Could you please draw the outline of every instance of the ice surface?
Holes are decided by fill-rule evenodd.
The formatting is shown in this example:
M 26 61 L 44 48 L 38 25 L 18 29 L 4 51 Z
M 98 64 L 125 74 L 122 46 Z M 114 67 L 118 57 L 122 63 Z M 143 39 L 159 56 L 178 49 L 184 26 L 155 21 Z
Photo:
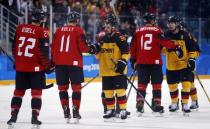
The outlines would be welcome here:
M 136 94 L 134 89 L 132 89 L 131 94 L 128 101 L 127 108 L 131 113 L 131 118 L 127 119 L 125 123 L 105 123 L 102 118 L 103 114 L 103 108 L 101 102 L 101 83 L 91 83 L 86 87 L 82 91 L 82 99 L 81 108 L 80 112 L 82 117 L 80 124 L 75 125 L 73 124 L 66 124 L 66 120 L 63 118 L 63 112 L 60 104 L 57 86 L 53 88 L 43 91 L 43 97 L 42 107 L 39 119 L 44 123 L 41 125 L 41 129 L 123 129 L 121 128 L 130 129 L 210 129 L 210 104 L 207 99 L 199 84 L 196 79 L 195 83 L 198 92 L 199 98 L 199 112 L 194 112 L 190 113 L 190 117 L 183 117 L 181 110 L 177 114 L 171 115 L 168 111 L 168 106 L 170 103 L 168 88 L 165 81 L 163 82 L 162 89 L 162 102 L 165 109 L 164 117 L 155 117 L 150 110 L 146 104 L 145 107 L 145 112 L 142 117 L 137 117 L 135 106 L 135 98 Z M 10 105 L 13 92 L 15 86 L 0 86 L 0 129 L 7 129 L 6 121 L 10 119 Z M 24 96 L 22 106 L 18 118 L 17 123 L 14 129 L 30 129 L 31 127 L 30 121 L 31 117 L 31 101 L 30 90 L 28 90 Z M 202 80 L 203 85 L 204 85 L 207 92 L 210 96 L 210 80 Z M 150 104 L 151 101 L 151 85 L 149 85 L 147 91 L 147 99 Z

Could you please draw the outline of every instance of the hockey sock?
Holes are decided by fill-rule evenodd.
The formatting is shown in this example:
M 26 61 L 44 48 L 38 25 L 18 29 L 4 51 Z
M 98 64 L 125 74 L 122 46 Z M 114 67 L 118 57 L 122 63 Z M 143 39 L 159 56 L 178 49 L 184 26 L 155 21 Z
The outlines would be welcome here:
M 41 110 L 42 100 L 41 101 L 42 90 L 40 89 L 32 89 L 31 92 L 32 97 L 31 104 L 32 112 L 32 116 L 35 117 L 39 116 L 40 108 Z
M 197 89 L 195 87 L 193 82 L 191 83 L 190 96 L 192 101 L 197 101 L 198 100 L 197 93 Z
M 68 85 L 59 85 L 58 87 L 59 91 L 60 103 L 61 101 L 62 108 L 67 107 L 69 107 L 69 101 L 68 88 L 69 88 Z
M 191 83 L 192 82 L 186 81 L 184 82 L 182 82 L 182 89 L 181 93 L 182 103 L 184 104 L 188 104 L 190 91 Z
M 107 109 L 106 104 L 105 95 L 103 91 L 101 94 L 102 103 L 104 108 L 104 113 Z
M 126 90 L 124 89 L 118 89 L 116 90 L 117 96 L 117 103 L 119 104 L 119 108 L 122 110 L 125 110 L 126 108 Z
M 104 90 L 105 95 L 106 99 L 106 105 L 108 110 L 113 110 L 115 107 L 115 103 L 114 90 Z
M 146 88 L 147 88 L 147 85 L 146 84 L 138 84 L 138 92 L 140 92 L 141 95 L 143 96 L 141 97 L 138 93 L 136 99 L 137 103 L 138 101 L 142 101 L 143 100 L 143 98 L 145 98 L 146 95 Z M 142 97 L 144 97 L 142 98 Z
M 72 97 L 73 106 L 76 106 L 78 110 L 80 109 L 81 97 L 81 88 L 82 88 L 81 84 L 71 84 L 72 90 L 73 90 Z
M 153 89 L 152 94 L 153 92 L 153 100 L 152 100 L 154 105 L 153 106 L 157 105 L 161 105 L 161 84 L 152 84 Z
M 177 103 L 178 101 L 178 84 L 176 83 L 174 84 L 170 84 L 168 85 L 169 87 L 170 94 L 172 103 Z
M 25 94 L 25 90 L 19 90 L 15 89 L 13 95 L 13 97 L 11 103 L 11 115 L 17 115 L 22 104 L 22 98 Z

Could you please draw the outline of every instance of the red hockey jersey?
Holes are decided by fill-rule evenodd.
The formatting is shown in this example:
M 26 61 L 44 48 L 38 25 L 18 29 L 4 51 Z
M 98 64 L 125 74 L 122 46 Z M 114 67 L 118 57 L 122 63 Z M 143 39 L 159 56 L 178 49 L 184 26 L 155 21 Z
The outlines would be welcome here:
M 165 40 L 163 37 L 163 33 L 161 29 L 158 27 L 152 26 L 148 26 L 146 25 L 136 30 L 136 32 L 132 40 L 130 49 L 131 55 L 131 59 L 133 59 L 135 60 L 137 64 L 158 64 L 162 65 L 161 53 L 161 49 L 163 46 L 170 49 L 174 49 L 176 47 L 173 43 L 173 42 L 169 40 Z
M 83 67 L 83 64 L 82 53 L 88 52 L 89 50 L 89 48 L 87 44 L 85 39 L 85 35 L 83 29 L 77 26 L 73 26 L 69 25 L 57 29 L 54 35 L 51 51 L 55 65 L 70 65 L 74 66 Z
M 46 70 L 49 66 L 50 65 L 49 54 L 49 39 L 48 32 L 43 28 L 42 27 L 30 24 L 20 24 L 16 29 L 15 39 L 13 45 L 13 54 L 15 61 L 16 71 L 25 72 L 37 72 Z

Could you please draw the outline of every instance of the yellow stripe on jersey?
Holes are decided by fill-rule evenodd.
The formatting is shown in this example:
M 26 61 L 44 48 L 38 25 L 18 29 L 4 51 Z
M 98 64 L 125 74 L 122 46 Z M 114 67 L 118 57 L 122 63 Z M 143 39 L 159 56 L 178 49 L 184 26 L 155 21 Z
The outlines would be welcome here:
M 116 43 L 103 43 L 103 45 L 101 47 L 101 51 L 100 53 L 96 55 L 96 57 L 99 61 L 99 68 L 100 66 L 99 72 L 100 76 L 116 76 L 121 74 L 115 72 L 115 65 L 111 60 L 111 58 L 114 62 L 118 63 L 116 62 L 121 58 L 122 58 L 121 52 L 119 48 Z M 128 58 L 128 54 L 123 54 L 124 59 Z M 126 70 L 123 72 L 125 73 L 128 71 Z

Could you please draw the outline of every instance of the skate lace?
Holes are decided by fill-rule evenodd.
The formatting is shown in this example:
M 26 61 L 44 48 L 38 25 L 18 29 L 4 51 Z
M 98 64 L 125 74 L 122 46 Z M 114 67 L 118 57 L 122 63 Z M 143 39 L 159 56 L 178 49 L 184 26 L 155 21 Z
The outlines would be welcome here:
M 112 110 L 108 110 L 105 114 L 106 115 L 108 115 L 112 113 Z
M 120 113 L 121 116 L 125 116 L 126 114 L 126 110 L 122 110 Z

